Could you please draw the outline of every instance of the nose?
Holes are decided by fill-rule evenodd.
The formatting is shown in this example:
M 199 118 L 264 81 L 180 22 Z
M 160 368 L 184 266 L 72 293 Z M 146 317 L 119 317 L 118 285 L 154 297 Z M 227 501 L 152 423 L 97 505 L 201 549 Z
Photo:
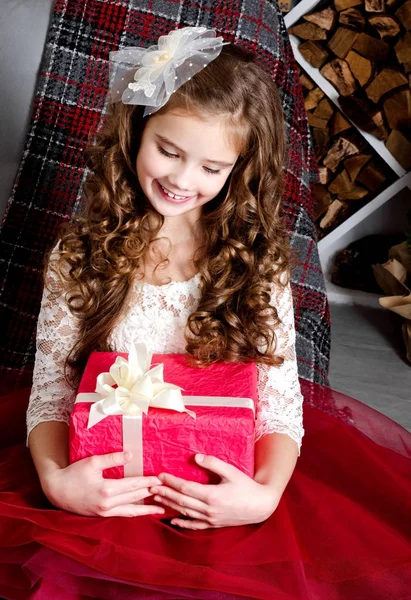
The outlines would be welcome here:
M 193 176 L 192 169 L 188 163 L 184 164 L 181 160 L 180 164 L 176 165 L 171 172 L 168 177 L 170 184 L 177 190 L 183 192 L 188 192 L 193 191 Z

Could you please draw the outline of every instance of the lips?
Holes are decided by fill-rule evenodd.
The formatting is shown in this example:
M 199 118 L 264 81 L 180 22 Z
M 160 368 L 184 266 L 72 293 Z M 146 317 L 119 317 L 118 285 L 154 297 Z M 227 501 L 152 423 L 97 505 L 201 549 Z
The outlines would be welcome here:
M 196 196 L 194 195 L 181 197 L 183 196 L 172 197 L 168 195 L 165 191 L 167 188 L 163 188 L 163 186 L 157 181 L 156 181 L 159 191 L 164 199 L 168 201 L 169 202 L 176 204 L 182 204 L 194 198 Z M 172 193 L 171 190 L 170 193 Z

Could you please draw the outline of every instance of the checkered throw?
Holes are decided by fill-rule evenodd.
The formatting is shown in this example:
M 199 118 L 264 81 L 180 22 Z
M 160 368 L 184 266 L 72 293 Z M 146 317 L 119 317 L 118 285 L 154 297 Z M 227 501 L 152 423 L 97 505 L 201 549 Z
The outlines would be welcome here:
M 317 170 L 296 66 L 281 13 L 275 1 L 252 0 L 89 0 L 55 0 L 35 94 L 31 124 L 24 152 L 0 233 L 0 263 L 1 267 L 0 320 L 2 327 L 0 370 L 5 377 L 19 385 L 31 370 L 34 361 L 36 324 L 42 290 L 43 256 L 55 240 L 60 223 L 69 219 L 82 205 L 81 189 L 85 174 L 83 151 L 99 124 L 106 108 L 109 51 L 129 45 L 148 46 L 177 26 L 202 25 L 213 28 L 228 41 L 237 43 L 256 54 L 275 80 L 282 96 L 288 140 L 285 193 L 286 223 L 291 235 L 292 246 L 298 253 L 298 263 L 292 277 L 295 307 L 299 372 L 303 378 L 320 383 L 327 382 L 330 334 L 328 306 L 318 254 L 314 226 L 311 218 L 312 200 L 310 185 L 316 178 Z

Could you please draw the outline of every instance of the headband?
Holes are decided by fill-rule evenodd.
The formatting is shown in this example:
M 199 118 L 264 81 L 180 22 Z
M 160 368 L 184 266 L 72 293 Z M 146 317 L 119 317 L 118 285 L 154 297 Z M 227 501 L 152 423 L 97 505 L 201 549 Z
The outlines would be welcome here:
M 110 52 L 110 94 L 112 102 L 122 101 L 124 104 L 145 105 L 144 117 L 158 110 L 167 103 L 172 93 L 205 67 L 220 54 L 224 42 L 222 37 L 216 37 L 216 30 L 203 27 L 187 27 L 171 31 L 168 35 L 159 37 L 158 44 L 148 48 L 128 47 L 118 51 Z

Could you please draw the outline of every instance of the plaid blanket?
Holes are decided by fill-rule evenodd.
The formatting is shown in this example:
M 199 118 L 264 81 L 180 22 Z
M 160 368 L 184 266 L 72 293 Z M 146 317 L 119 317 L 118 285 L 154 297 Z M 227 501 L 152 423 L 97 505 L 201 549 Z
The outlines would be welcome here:
M 0 233 L 0 263 L 1 267 L 0 320 L 3 324 L 0 366 L 2 375 L 16 384 L 26 382 L 34 361 L 36 325 L 42 290 L 43 256 L 55 240 L 60 223 L 68 219 L 82 207 L 82 185 L 85 175 L 83 151 L 99 124 L 106 108 L 109 52 L 127 45 L 148 46 L 177 26 L 202 25 L 215 28 L 227 41 L 234 42 L 255 53 L 276 81 L 282 96 L 288 140 L 285 193 L 286 224 L 290 232 L 292 245 L 298 253 L 298 262 L 292 277 L 296 319 L 298 364 L 301 377 L 319 383 L 327 383 L 330 337 L 329 311 L 318 254 L 314 226 L 311 218 L 312 200 L 310 185 L 318 176 L 296 67 L 282 15 L 275 1 L 247 0 L 142 0 L 55 0 L 35 94 L 31 123 L 24 152 Z

